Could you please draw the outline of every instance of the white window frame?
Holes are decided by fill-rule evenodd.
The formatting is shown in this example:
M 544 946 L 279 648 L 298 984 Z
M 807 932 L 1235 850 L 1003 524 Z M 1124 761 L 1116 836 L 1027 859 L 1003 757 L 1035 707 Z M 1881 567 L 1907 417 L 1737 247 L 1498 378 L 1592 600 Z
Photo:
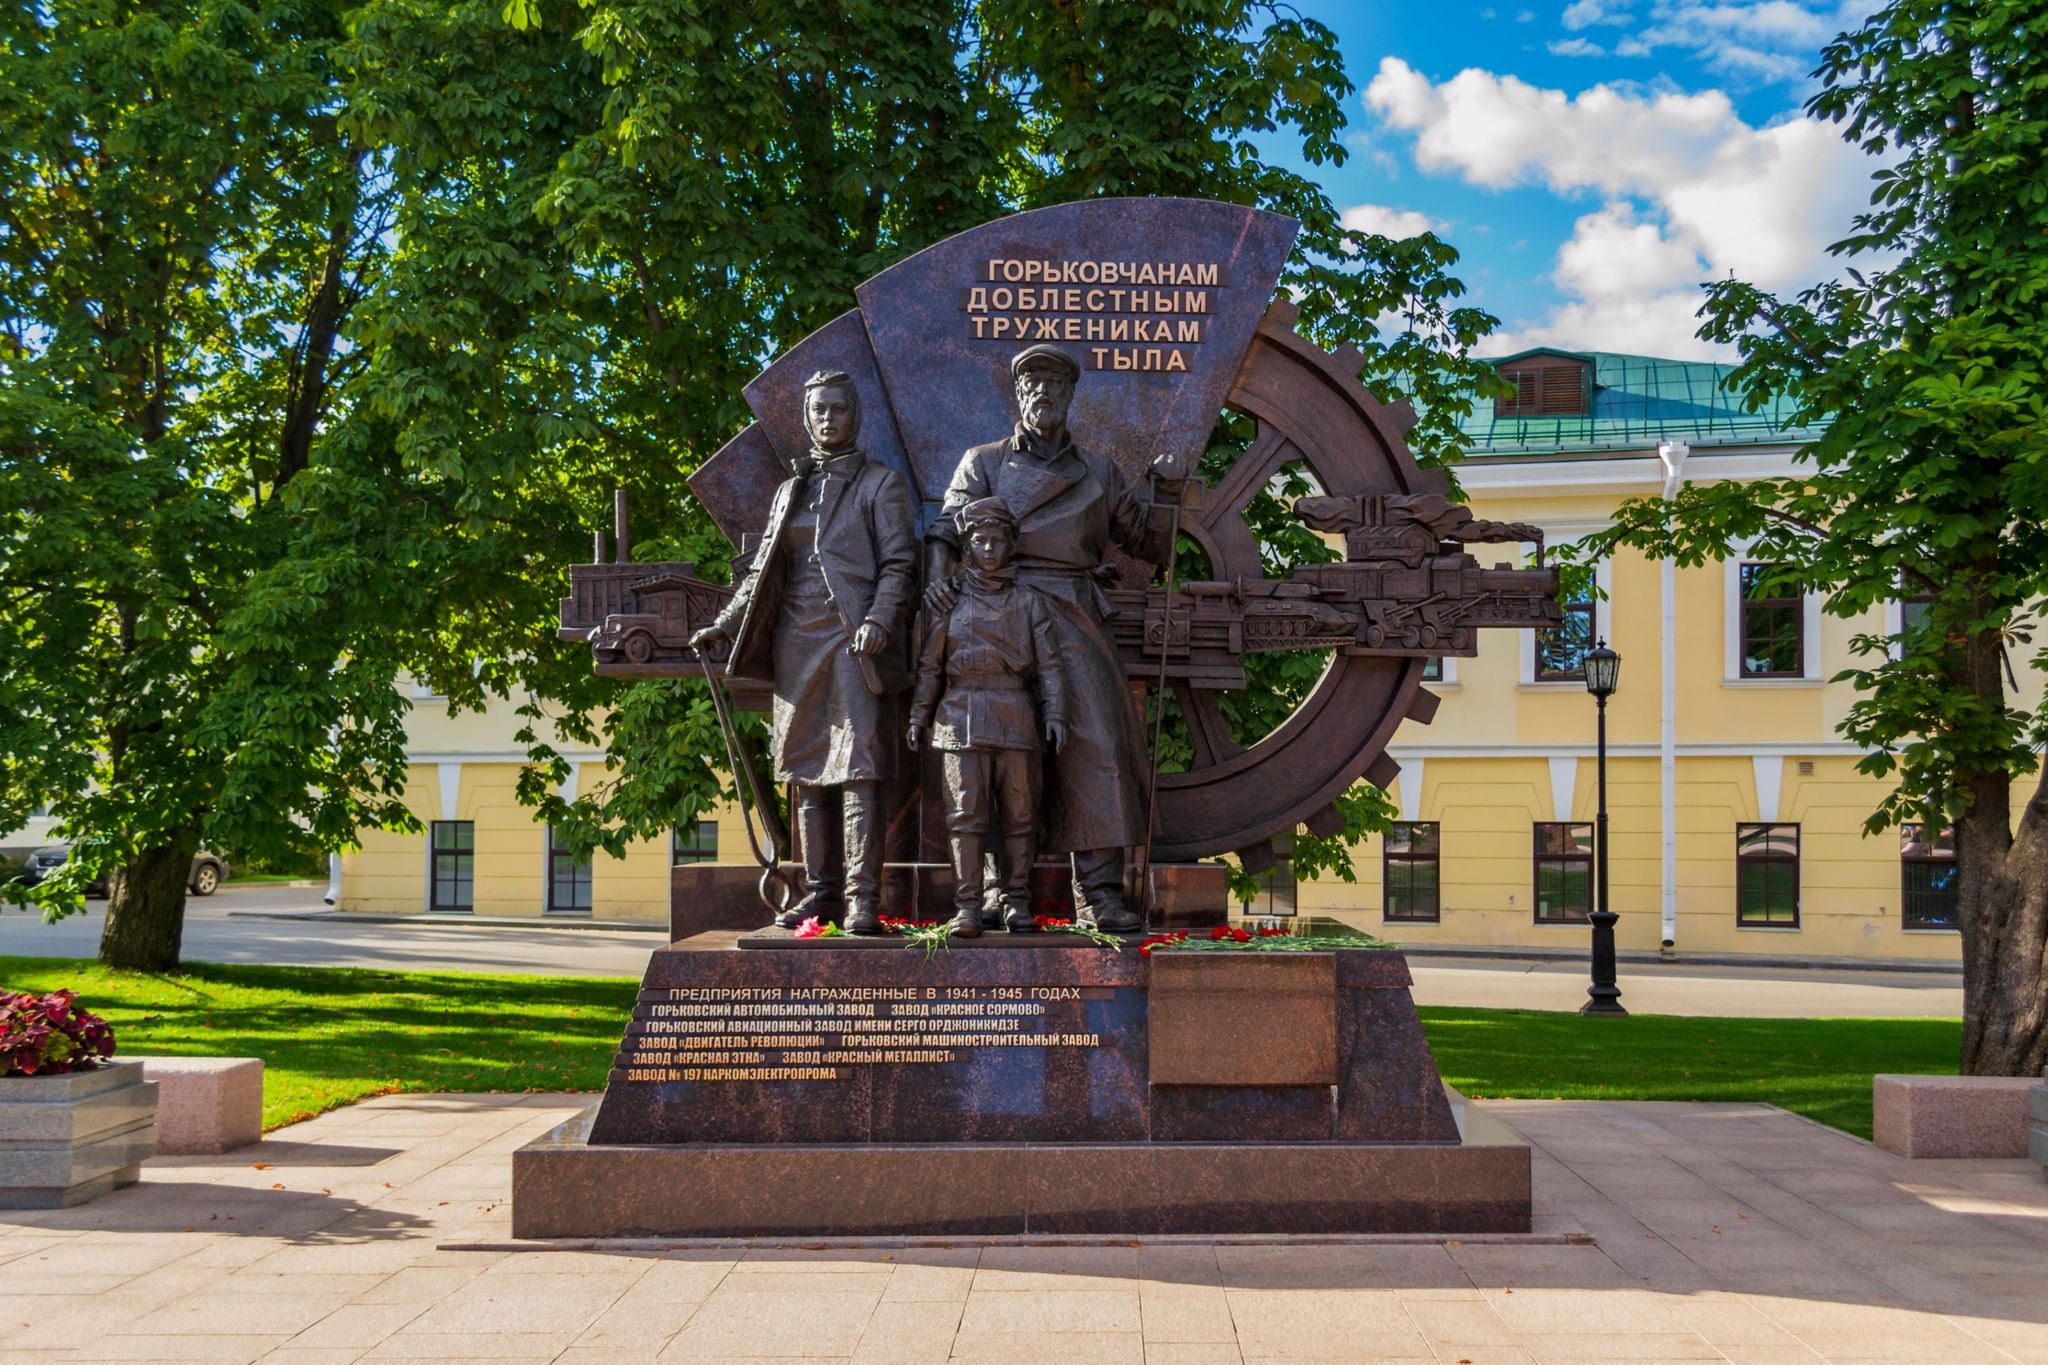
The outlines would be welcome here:
M 1799 677 L 1745 677 L 1741 671 L 1742 604 L 1739 569 L 1744 562 L 1767 562 L 1751 554 L 1752 544 L 1745 542 L 1733 548 L 1723 564 L 1724 668 L 1723 686 L 1738 688 L 1810 688 L 1824 685 L 1821 669 L 1821 596 L 1808 590 L 1801 593 L 1802 660 Z

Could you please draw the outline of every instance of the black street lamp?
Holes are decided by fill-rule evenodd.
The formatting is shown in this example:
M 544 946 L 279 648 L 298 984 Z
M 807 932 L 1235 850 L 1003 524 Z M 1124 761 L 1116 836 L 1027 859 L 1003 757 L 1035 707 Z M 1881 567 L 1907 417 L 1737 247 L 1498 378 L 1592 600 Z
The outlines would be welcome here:
M 1597 746 L 1598 803 L 1596 821 L 1596 907 L 1589 917 L 1593 931 L 1592 954 L 1592 981 L 1581 1014 L 1623 1016 L 1629 1012 L 1619 1003 L 1614 926 L 1619 916 L 1611 911 L 1609 889 L 1609 844 L 1606 763 L 1606 704 L 1617 689 L 1620 658 L 1602 639 L 1583 656 L 1586 688 L 1596 698 L 1598 719 Z

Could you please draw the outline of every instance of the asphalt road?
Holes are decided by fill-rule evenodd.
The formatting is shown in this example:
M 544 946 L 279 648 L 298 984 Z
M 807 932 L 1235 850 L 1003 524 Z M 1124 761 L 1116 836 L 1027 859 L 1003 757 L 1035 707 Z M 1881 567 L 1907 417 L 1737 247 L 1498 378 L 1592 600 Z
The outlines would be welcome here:
M 663 935 L 650 931 L 453 921 L 367 922 L 290 916 L 322 913 L 321 889 L 228 885 L 212 898 L 189 901 L 183 952 L 187 961 L 470 971 L 563 976 L 637 977 Z M 1681 964 L 1622 964 L 1623 1003 L 1635 1012 L 1756 1017 L 1960 1017 L 1960 977 L 1954 974 L 1700 966 Z M 1419 1004 L 1550 1010 L 1575 1010 L 1585 998 L 1586 973 L 1580 964 L 1432 957 L 1411 959 Z M 90 957 L 95 954 L 106 903 L 90 901 L 88 913 L 51 925 L 20 911 L 0 912 L 0 955 Z

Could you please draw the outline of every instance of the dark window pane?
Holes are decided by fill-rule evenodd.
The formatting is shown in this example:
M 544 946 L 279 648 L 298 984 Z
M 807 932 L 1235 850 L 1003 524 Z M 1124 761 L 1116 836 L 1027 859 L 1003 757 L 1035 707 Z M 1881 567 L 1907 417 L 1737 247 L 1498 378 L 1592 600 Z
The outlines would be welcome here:
M 1786 823 L 1758 824 L 1744 823 L 1736 826 L 1737 863 L 1736 878 L 1738 920 L 1739 924 L 1796 927 L 1799 921 L 1799 825 Z
M 1558 627 L 1537 630 L 1535 646 L 1535 679 L 1541 681 L 1582 681 L 1584 677 L 1584 656 L 1594 643 L 1595 607 L 1591 601 L 1574 601 L 1563 605 L 1563 621 Z
M 1269 869 L 1255 876 L 1258 888 L 1254 899 L 1246 903 L 1244 913 L 1253 916 L 1291 916 L 1296 914 L 1297 881 L 1290 858 L 1282 857 Z
M 1593 859 L 1594 825 L 1583 822 L 1538 822 L 1534 827 L 1534 917 L 1537 923 L 1584 923 L 1591 910 L 1593 899 Z
M 718 828 L 716 820 L 697 820 L 689 827 L 677 827 L 672 832 L 672 863 L 679 864 L 715 861 L 718 855 Z
M 551 825 L 549 832 L 549 881 L 547 909 L 555 913 L 589 912 L 593 903 L 593 875 L 591 862 L 587 857 L 579 858 L 568 848 L 560 843 L 557 833 Z
M 1443 661 L 1441 657 L 1433 657 L 1426 660 L 1423 675 L 1423 681 L 1441 681 L 1443 677 Z
M 1398 822 L 1392 826 L 1385 837 L 1383 865 L 1385 887 L 1383 917 L 1389 920 L 1436 922 L 1440 919 L 1438 845 L 1439 825 L 1435 822 Z
M 1746 563 L 1739 566 L 1741 599 L 1740 610 L 1741 672 L 1743 676 L 1801 676 L 1804 669 L 1803 623 L 1804 609 L 1797 587 L 1771 581 L 1774 565 Z
M 1929 841 L 1921 824 L 1910 823 L 1901 826 L 1902 892 L 1902 925 L 1909 929 L 1956 929 L 1959 925 L 1959 870 L 1956 861 L 1954 827 L 1945 827 Z
M 1535 825 L 1536 852 L 1540 854 L 1584 854 L 1590 856 L 1593 850 L 1593 825 L 1589 823 L 1540 822 Z
M 430 909 L 467 911 L 473 907 L 474 823 L 469 821 L 437 821 L 430 824 Z

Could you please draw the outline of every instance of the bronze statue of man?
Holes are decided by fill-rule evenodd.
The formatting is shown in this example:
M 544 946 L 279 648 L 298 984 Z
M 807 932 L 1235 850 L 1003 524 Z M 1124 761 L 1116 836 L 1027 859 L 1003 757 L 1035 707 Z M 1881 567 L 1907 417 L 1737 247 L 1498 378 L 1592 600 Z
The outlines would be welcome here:
M 726 610 L 690 642 L 700 650 L 731 640 L 728 674 L 773 683 L 773 754 L 776 780 L 793 784 L 806 893 L 775 922 L 792 928 L 806 918 L 839 919 L 850 933 L 880 934 L 879 886 L 884 842 L 881 784 L 893 776 L 898 728 L 895 696 L 910 684 L 903 618 L 916 589 L 917 545 L 909 494 L 896 471 L 867 459 L 856 443 L 860 424 L 859 397 L 847 373 L 816 373 L 804 386 L 804 416 L 813 447 L 775 494 L 760 543 Z
M 990 496 L 1002 497 L 1019 523 L 1015 562 L 1020 583 L 1038 590 L 1053 609 L 1065 677 L 1069 722 L 1067 740 L 1048 760 L 1043 847 L 1071 855 L 1077 919 L 1113 933 L 1142 929 L 1144 921 L 1124 900 L 1125 850 L 1146 840 L 1145 777 L 1148 763 L 1137 710 L 1106 622 L 1112 608 L 1102 586 L 1112 545 L 1155 565 L 1170 555 L 1171 510 L 1185 486 L 1186 470 L 1177 455 L 1155 459 L 1140 490 L 1108 455 L 1075 445 L 1066 418 L 1081 366 L 1068 354 L 1052 345 L 1036 345 L 1014 356 L 1011 367 L 1019 418 L 1012 435 L 966 451 L 927 534 L 927 609 L 942 614 L 957 601 L 958 533 L 951 518 L 969 504 Z

